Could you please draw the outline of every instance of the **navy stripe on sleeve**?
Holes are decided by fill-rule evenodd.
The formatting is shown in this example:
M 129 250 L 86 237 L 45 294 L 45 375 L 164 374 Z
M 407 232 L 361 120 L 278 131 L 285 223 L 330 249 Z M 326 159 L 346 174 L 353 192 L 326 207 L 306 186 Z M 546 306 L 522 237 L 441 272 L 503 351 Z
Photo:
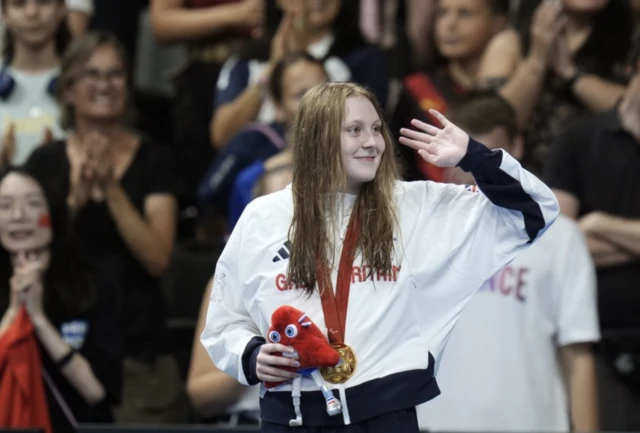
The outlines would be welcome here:
M 533 241 L 545 226 L 545 222 L 540 205 L 524 190 L 520 182 L 501 169 L 503 153 L 497 149 L 493 151 L 470 137 L 467 152 L 458 165 L 462 170 L 472 173 L 478 187 L 492 203 L 503 208 L 522 212 L 526 231 L 529 237 L 529 242 Z
M 257 385 L 260 381 L 257 376 L 256 366 L 257 362 L 257 357 L 261 347 L 267 341 L 263 338 L 258 336 L 251 339 L 245 348 L 242 357 L 242 367 L 246 378 L 249 385 Z

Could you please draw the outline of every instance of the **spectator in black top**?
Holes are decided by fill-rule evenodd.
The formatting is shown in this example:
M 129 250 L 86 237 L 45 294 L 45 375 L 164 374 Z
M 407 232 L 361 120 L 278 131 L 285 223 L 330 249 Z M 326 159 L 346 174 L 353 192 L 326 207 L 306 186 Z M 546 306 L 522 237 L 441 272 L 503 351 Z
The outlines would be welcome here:
M 628 1 L 612 0 L 521 0 L 517 16 L 517 30 L 506 30 L 495 37 L 489 45 L 480 73 L 481 85 L 500 89 L 502 96 L 510 102 L 516 110 L 520 127 L 525 131 L 525 154 L 523 162 L 528 169 L 537 173 L 541 171 L 552 140 L 569 122 L 589 112 L 596 113 L 612 109 L 625 90 L 626 77 L 622 70 L 628 53 L 633 26 L 631 10 Z
M 44 383 L 53 432 L 68 432 L 76 422 L 93 423 L 112 421 L 111 407 L 119 400 L 121 385 L 121 338 L 118 319 L 119 308 L 116 288 L 88 266 L 81 263 L 67 226 L 64 207 L 49 206 L 53 188 L 42 186 L 22 169 L 12 169 L 0 177 L 0 313 L 0 336 L 6 332 L 14 322 L 20 308 L 24 305 L 33 325 L 40 349 L 45 376 L 51 380 Z M 66 404 L 72 413 L 66 415 L 63 408 Z
M 556 193 L 563 213 L 578 220 L 587 237 L 592 255 L 597 267 L 599 314 L 603 340 L 599 352 L 598 362 L 601 426 L 604 431 L 640 430 L 640 313 L 640 293 L 638 286 L 640 275 L 640 75 L 639 50 L 635 49 L 636 72 L 620 103 L 612 110 L 588 117 L 571 127 L 553 143 L 546 171 L 546 180 Z
M 51 185 L 56 193 L 54 204 L 68 206 L 84 255 L 102 270 L 115 278 L 123 292 L 125 374 L 123 402 L 116 415 L 119 422 L 182 422 L 186 416 L 186 398 L 181 385 L 176 360 L 168 352 L 165 322 L 166 311 L 158 278 L 168 266 L 173 249 L 176 226 L 175 174 L 170 156 L 165 150 L 135 136 L 126 127 L 126 117 L 131 96 L 124 49 L 114 37 L 107 33 L 91 32 L 74 42 L 63 58 L 58 97 L 62 105 L 62 124 L 70 133 L 67 140 L 56 142 L 38 149 L 27 162 L 28 169 L 44 184 Z

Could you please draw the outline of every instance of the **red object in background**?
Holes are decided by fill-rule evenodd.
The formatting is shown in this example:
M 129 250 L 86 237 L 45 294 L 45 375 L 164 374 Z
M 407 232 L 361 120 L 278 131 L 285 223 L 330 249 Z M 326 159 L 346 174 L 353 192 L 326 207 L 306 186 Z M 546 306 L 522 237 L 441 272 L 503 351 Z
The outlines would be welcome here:
M 31 320 L 23 306 L 11 327 L 0 337 L 0 403 L 0 427 L 7 428 L 41 428 L 46 433 L 52 433 L 52 429 L 41 371 L 42 365 L 39 351 Z
M 420 107 L 428 117 L 429 123 L 442 129 L 442 126 L 427 110 L 434 109 L 445 115 L 448 108 L 448 104 L 435 87 L 428 75 L 420 73 L 416 73 L 408 76 L 404 81 L 404 85 L 418 102 Z M 444 170 L 441 168 L 427 162 L 416 153 L 417 163 L 420 171 L 426 179 L 439 182 L 444 182 Z
M 41 214 L 38 220 L 38 223 L 39 227 L 51 227 L 51 219 L 49 214 L 45 213 L 44 213 L 42 214 Z
M 317 326 L 301 311 L 293 307 L 287 305 L 277 308 L 272 315 L 271 325 L 269 329 L 268 338 L 270 342 L 292 347 L 298 352 L 300 367 L 296 368 L 282 367 L 290 371 L 297 371 L 306 369 L 336 366 L 340 360 L 339 354 L 329 343 L 327 339 Z M 265 388 L 271 388 L 283 382 L 265 382 Z M 278 342 L 271 338 L 273 332 L 277 332 L 279 336 Z

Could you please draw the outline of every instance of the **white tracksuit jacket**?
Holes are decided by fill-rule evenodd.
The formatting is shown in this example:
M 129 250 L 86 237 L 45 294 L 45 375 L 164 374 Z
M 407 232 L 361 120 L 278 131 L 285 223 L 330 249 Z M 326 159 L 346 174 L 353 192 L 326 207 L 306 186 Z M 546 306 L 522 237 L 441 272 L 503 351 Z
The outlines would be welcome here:
M 319 426 L 359 422 L 391 411 L 413 407 L 439 395 L 435 378 L 437 367 L 448 337 L 467 302 L 483 283 L 525 249 L 548 228 L 558 215 L 558 204 L 551 190 L 503 150 L 491 151 L 471 138 L 467 153 L 458 166 L 474 175 L 479 187 L 423 182 L 396 182 L 394 196 L 400 222 L 394 238 L 393 270 L 388 274 L 374 272 L 365 280 L 368 272 L 358 256 L 354 262 L 344 341 L 354 350 L 358 364 L 353 376 L 343 385 L 332 385 L 344 406 L 344 416 L 328 417 L 324 400 L 311 380 L 303 379 L 302 412 L 305 426 Z M 326 329 L 320 298 L 317 293 L 309 298 L 300 290 L 290 290 L 285 283 L 289 252 L 287 236 L 293 213 L 292 193 L 290 187 L 284 190 L 255 200 L 246 208 L 217 263 L 207 320 L 201 341 L 218 368 L 245 384 L 258 384 L 255 369 L 256 356 L 269 328 L 271 313 L 281 305 L 291 305 L 303 311 L 326 333 Z M 264 421 L 285 424 L 294 417 L 289 385 L 265 393 L 261 400 L 261 416 Z M 355 196 L 346 194 L 342 197 L 345 211 L 339 215 L 340 235 L 344 235 Z M 339 241 L 332 279 L 335 289 L 340 245 Z

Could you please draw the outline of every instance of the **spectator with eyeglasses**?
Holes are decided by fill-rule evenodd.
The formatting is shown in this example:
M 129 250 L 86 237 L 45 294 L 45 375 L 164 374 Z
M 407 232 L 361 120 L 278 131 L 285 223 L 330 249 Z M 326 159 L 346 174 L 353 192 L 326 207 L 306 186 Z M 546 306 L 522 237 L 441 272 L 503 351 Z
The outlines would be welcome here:
M 53 186 L 55 205 L 66 205 L 83 254 L 101 270 L 114 278 L 123 292 L 124 338 L 124 374 L 122 403 L 115 413 L 117 423 L 178 423 L 186 421 L 188 412 L 185 392 L 180 382 L 177 362 L 170 352 L 165 326 L 166 310 L 161 291 L 159 278 L 168 266 L 173 249 L 176 226 L 176 184 L 174 167 L 168 151 L 135 134 L 126 126 L 132 115 L 132 95 L 125 50 L 113 35 L 103 32 L 91 32 L 73 42 L 62 61 L 59 88 L 59 101 L 62 107 L 61 124 L 69 133 L 68 138 L 37 149 L 27 162 L 28 168 L 41 183 Z

